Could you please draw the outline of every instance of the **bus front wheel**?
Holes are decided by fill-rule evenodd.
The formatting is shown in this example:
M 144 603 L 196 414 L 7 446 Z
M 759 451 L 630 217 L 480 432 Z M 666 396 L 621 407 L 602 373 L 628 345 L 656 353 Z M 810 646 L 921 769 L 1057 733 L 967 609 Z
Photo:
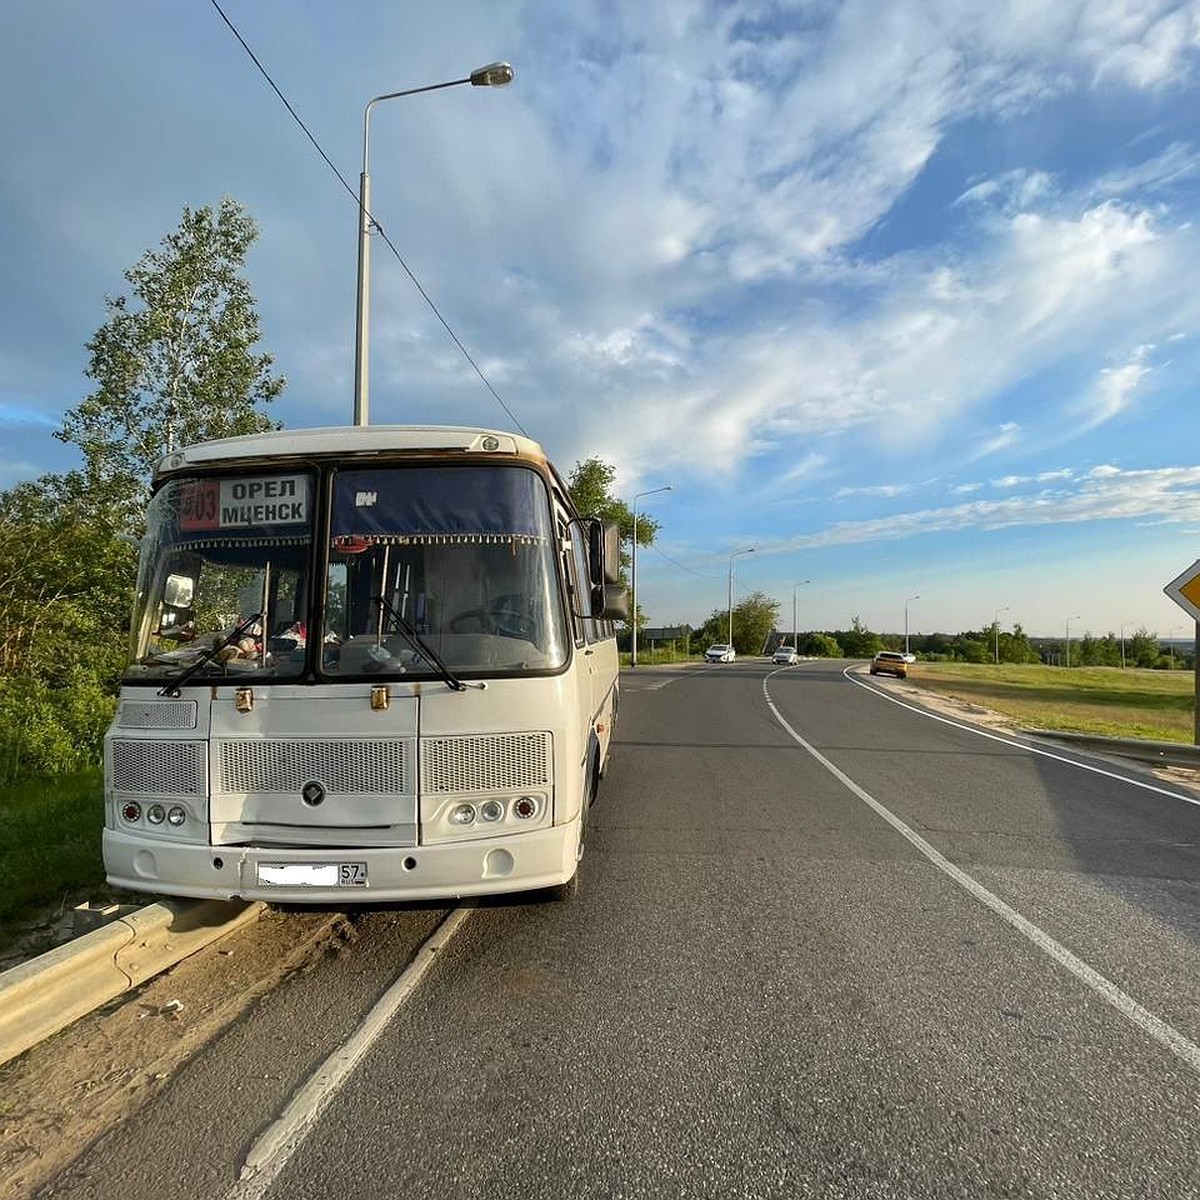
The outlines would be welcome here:
M 576 852 L 575 870 L 571 877 L 562 883 L 545 889 L 546 899 L 558 902 L 569 900 L 576 896 L 580 889 L 580 864 L 585 850 L 588 821 L 591 804 L 595 797 L 598 779 L 598 747 L 592 754 L 587 775 L 585 779 L 583 799 L 581 807 L 579 834 Z

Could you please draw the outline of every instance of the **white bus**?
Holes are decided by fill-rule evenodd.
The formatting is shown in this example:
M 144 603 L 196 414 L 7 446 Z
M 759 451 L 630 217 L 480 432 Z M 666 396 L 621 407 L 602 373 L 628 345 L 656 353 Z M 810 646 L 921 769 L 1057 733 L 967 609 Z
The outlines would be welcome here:
M 583 848 L 588 809 L 607 763 L 619 697 L 614 620 L 626 617 L 625 592 L 617 585 L 618 527 L 577 515 L 563 481 L 535 442 L 511 434 L 478 429 L 376 426 L 275 432 L 208 442 L 168 455 L 157 467 L 140 554 L 130 650 L 115 719 L 106 736 L 104 861 L 109 882 L 122 888 L 183 896 L 318 904 L 443 898 L 547 888 L 569 895 Z

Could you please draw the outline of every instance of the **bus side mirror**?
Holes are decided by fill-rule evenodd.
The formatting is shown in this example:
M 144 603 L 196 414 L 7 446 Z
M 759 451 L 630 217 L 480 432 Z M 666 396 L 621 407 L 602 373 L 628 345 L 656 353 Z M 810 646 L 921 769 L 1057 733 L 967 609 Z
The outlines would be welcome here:
M 615 522 L 596 519 L 588 522 L 589 569 L 593 584 L 613 585 L 619 583 L 620 557 L 620 526 Z
M 629 616 L 628 594 L 625 588 L 615 584 L 607 583 L 594 585 L 591 592 L 592 606 L 592 618 L 600 620 L 627 621 Z

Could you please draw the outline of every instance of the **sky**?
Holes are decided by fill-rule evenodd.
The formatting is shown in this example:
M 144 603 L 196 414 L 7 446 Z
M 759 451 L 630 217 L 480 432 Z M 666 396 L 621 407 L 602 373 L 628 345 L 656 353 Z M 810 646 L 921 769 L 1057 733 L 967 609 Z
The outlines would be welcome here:
M 1193 622 L 1162 590 L 1200 554 L 1200 0 L 922 0 L 716 4 L 677 0 L 444 0 L 436 5 L 220 0 L 221 7 L 354 190 L 361 169 L 363 108 L 372 96 L 461 78 L 494 59 L 512 63 L 516 79 L 507 89 L 456 87 L 376 105 L 370 127 L 372 211 L 513 416 L 488 391 L 381 239 L 372 240 L 370 421 L 524 429 L 564 472 L 593 455 L 615 466 L 617 494 L 660 525 L 655 545 L 638 551 L 638 602 L 651 625 L 697 624 L 735 600 L 759 590 L 780 601 L 780 627 L 847 629 L 855 616 L 877 632 L 945 632 L 1018 624 L 1033 637 L 1150 631 L 1190 638 Z M 270 415 L 292 428 L 352 423 L 357 205 L 288 113 L 210 0 L 41 0 L 0 10 L 0 488 L 79 462 L 52 434 L 88 391 L 86 343 L 105 318 L 104 298 L 128 291 L 122 274 L 178 224 L 182 209 L 237 198 L 261 227 L 247 264 L 267 350 L 289 383 Z

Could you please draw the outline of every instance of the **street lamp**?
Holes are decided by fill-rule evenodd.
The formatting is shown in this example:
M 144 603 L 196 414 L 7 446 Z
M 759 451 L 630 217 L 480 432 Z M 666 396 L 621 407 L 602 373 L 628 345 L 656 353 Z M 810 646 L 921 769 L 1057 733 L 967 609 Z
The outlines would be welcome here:
M 633 526 L 631 576 L 631 610 L 632 614 L 631 655 L 631 667 L 637 667 L 637 550 L 638 542 L 637 533 L 638 521 L 637 502 L 642 497 L 672 490 L 672 484 L 634 494 L 633 499 Z
M 1070 624 L 1072 620 L 1077 620 L 1082 619 L 1078 614 L 1074 616 L 1067 618 L 1066 623 L 1065 663 L 1065 667 L 1069 668 L 1070 664 Z
M 797 612 L 797 593 L 800 586 L 811 584 L 812 580 L 804 580 L 794 586 L 793 591 L 793 633 L 792 646 L 798 653 L 798 635 Z
M 920 595 L 914 595 L 906 598 L 904 603 L 905 623 L 905 654 L 909 655 L 909 602 L 913 600 L 920 599 Z
M 1168 639 L 1168 647 L 1170 659 L 1170 668 L 1173 672 L 1175 668 L 1173 637 L 1174 633 L 1186 627 L 1181 625 L 1173 627 L 1169 630 Z
M 370 213 L 370 181 L 368 169 L 369 137 L 369 121 L 373 105 L 383 101 L 466 84 L 487 87 L 502 87 L 512 82 L 515 73 L 507 62 L 497 62 L 478 69 L 465 78 L 379 95 L 369 101 L 364 110 L 362 171 L 360 176 L 357 289 L 354 423 L 357 427 L 369 424 L 368 407 L 369 267 L 369 235 L 377 225 Z
M 995 656 L 994 661 L 997 666 L 999 663 L 999 623 L 998 619 L 1001 612 L 1010 611 L 1010 606 L 1005 606 L 1000 608 L 996 609 L 994 620 L 995 640 Z
M 728 645 L 733 646 L 732 629 L 733 587 L 733 562 L 736 557 L 755 552 L 756 547 L 749 547 L 734 552 L 729 557 L 728 594 Z
M 1133 622 L 1128 621 L 1121 624 L 1119 629 L 1120 643 L 1121 665 L 1123 671 L 1126 667 L 1125 638 L 1125 628 Z

